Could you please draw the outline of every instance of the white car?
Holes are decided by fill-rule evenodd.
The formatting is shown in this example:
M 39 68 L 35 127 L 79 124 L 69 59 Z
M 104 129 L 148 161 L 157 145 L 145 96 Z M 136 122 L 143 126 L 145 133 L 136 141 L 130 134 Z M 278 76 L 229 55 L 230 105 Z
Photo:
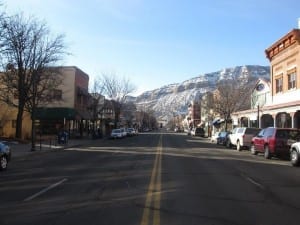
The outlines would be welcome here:
M 295 142 L 297 143 L 293 143 L 290 148 L 290 160 L 292 165 L 295 166 L 300 166 L 300 142 Z
M 126 137 L 127 136 L 127 132 L 125 128 L 120 128 L 120 129 L 122 133 L 122 137 Z
M 113 129 L 111 133 L 110 137 L 114 139 L 119 138 L 123 138 L 123 131 L 122 133 L 121 129 Z
M 133 128 L 127 128 L 127 136 L 132 136 L 137 135 L 136 130 Z
M 241 127 L 235 127 L 229 134 L 227 140 L 226 147 L 229 148 L 236 146 L 236 150 L 239 151 L 243 150 L 242 149 L 242 148 L 246 148 L 250 149 L 252 138 L 258 134 L 260 130 L 259 128 Z
M 211 140 L 210 138 L 211 142 L 217 142 L 217 138 L 218 138 L 220 132 L 216 132 L 211 136 Z

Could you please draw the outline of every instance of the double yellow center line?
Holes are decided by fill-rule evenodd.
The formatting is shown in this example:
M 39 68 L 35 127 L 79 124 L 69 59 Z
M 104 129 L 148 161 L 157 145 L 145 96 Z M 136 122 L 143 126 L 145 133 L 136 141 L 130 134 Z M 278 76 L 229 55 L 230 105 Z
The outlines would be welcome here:
M 153 169 L 152 170 L 150 183 L 148 189 L 142 218 L 141 225 L 150 225 L 152 221 L 152 225 L 160 225 L 160 215 L 161 193 L 161 175 L 162 153 L 162 135 L 161 133 L 159 140 L 156 152 L 155 160 Z

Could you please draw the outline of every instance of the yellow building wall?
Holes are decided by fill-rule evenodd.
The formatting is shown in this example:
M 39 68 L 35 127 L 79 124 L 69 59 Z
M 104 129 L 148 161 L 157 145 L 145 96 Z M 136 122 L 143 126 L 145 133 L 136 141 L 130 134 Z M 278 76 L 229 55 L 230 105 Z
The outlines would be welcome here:
M 76 78 L 76 73 L 79 69 L 76 67 L 72 66 L 68 67 L 62 67 L 60 72 L 62 76 L 62 80 L 61 84 L 56 88 L 62 91 L 62 100 L 50 103 L 51 104 L 44 105 L 46 107 L 58 107 L 75 108 Z M 15 137 L 16 128 L 17 108 L 9 107 L 4 103 L 0 103 L 0 136 L 9 137 Z M 29 139 L 31 136 L 31 115 L 25 111 L 23 116 L 22 133 L 22 139 Z M 39 105 L 42 107 L 43 105 Z M 88 81 L 87 84 L 88 87 Z
M 0 136 L 4 137 L 13 138 L 15 137 L 16 128 L 17 108 L 9 106 L 4 103 L 0 103 Z M 31 117 L 29 113 L 25 112 L 24 112 L 23 116 L 22 133 L 22 139 L 29 139 L 31 136 Z

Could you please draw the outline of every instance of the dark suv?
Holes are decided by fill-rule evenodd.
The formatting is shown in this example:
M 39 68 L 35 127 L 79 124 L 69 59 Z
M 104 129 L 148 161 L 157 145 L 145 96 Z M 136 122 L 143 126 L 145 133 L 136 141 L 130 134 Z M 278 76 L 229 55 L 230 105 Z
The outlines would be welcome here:
M 289 128 L 281 128 L 267 127 L 269 128 L 262 129 L 256 136 L 252 138 L 251 147 L 251 153 L 255 155 L 260 152 L 264 154 L 265 159 L 269 159 L 273 156 L 288 156 L 291 144 L 295 143 L 296 142 L 300 139 L 300 131 L 299 129 Z
M 195 128 L 194 127 L 194 131 L 193 129 L 191 133 L 193 136 L 197 136 L 204 137 L 205 136 L 205 132 L 203 128 L 199 127 Z

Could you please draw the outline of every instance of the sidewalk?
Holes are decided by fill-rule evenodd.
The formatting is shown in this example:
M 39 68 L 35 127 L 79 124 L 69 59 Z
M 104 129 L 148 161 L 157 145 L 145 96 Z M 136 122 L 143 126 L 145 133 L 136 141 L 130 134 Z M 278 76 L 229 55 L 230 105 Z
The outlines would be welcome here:
M 70 139 L 67 144 L 57 144 L 57 142 L 53 140 L 51 141 L 46 141 L 40 143 L 38 140 L 35 147 L 35 151 L 31 151 L 31 142 L 29 143 L 22 143 L 14 141 L 10 141 L 12 142 L 7 141 L 7 144 L 10 146 L 12 155 L 12 159 L 15 158 L 21 157 L 27 155 L 33 154 L 39 152 L 52 151 L 56 150 L 69 148 L 74 147 L 83 146 L 91 142 L 95 141 L 99 141 L 102 139 L 93 140 L 89 138 L 83 138 L 81 139 Z

